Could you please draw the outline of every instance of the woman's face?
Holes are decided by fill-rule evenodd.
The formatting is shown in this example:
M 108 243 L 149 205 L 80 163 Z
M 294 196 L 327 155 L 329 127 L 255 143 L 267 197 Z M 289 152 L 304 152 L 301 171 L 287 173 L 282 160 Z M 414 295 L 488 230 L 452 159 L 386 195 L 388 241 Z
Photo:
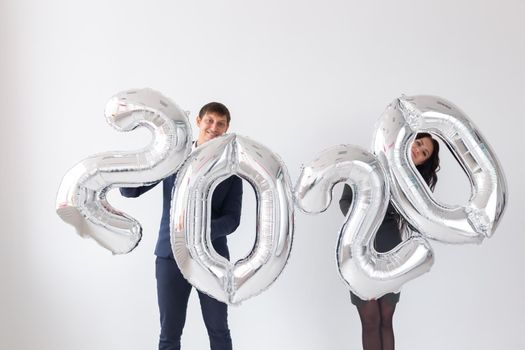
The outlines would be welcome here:
M 432 154 L 434 150 L 433 143 L 431 137 L 426 136 L 415 140 L 412 145 L 411 152 L 413 162 L 416 166 L 425 163 L 429 159 Z

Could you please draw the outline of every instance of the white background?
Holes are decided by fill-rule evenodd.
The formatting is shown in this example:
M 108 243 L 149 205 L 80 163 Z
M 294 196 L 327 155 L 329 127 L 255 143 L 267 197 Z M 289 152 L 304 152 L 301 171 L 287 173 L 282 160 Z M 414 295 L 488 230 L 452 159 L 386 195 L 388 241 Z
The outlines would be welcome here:
M 394 321 L 398 349 L 523 349 L 525 345 L 525 275 L 523 271 L 523 195 L 522 172 L 525 39 L 525 4 L 522 0 L 478 1 L 213 1 L 132 1 L 1 0 L 0 5 L 1 186 L 0 291 L 0 349 L 154 349 L 157 345 L 158 327 L 153 254 L 161 212 L 161 186 L 138 199 L 125 199 L 111 192 L 112 203 L 140 220 L 145 230 L 141 244 L 129 255 L 115 257 L 92 241 L 82 239 L 54 213 L 54 200 L 61 178 L 70 167 L 91 154 L 113 150 L 133 150 L 147 144 L 150 135 L 144 130 L 121 135 L 106 124 L 103 114 L 105 103 L 115 93 L 130 88 L 153 87 L 192 112 L 191 121 L 202 104 L 215 99 L 229 106 L 233 117 L 230 131 L 253 138 L 283 157 L 294 183 L 301 165 L 332 145 L 346 143 L 369 147 L 375 122 L 388 103 L 401 94 L 430 94 L 444 97 L 465 110 L 495 150 L 507 176 L 509 196 L 508 208 L 494 237 L 479 246 L 456 246 L 433 243 L 437 260 L 431 272 L 405 285 Z M 335 267 L 335 243 L 343 218 L 335 202 L 327 212 L 313 217 L 297 212 L 295 238 L 289 263 L 280 278 L 266 292 L 230 310 L 230 324 L 235 349 L 359 349 L 361 323 Z M 437 192 L 439 198 L 457 204 L 469 198 L 467 178 L 445 149 Z M 230 238 L 233 256 L 244 256 L 253 241 L 255 222 L 254 194 L 247 185 L 242 225 Z M 184 349 L 206 349 L 208 342 L 196 295 L 192 294 L 183 341 Z M 336 186 L 336 197 L 343 186 Z

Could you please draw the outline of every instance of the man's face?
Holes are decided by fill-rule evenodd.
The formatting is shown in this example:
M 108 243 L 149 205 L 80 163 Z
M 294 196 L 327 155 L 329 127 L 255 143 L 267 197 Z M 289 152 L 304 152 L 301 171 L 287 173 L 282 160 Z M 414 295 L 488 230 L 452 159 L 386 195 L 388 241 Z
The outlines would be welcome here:
M 197 117 L 196 121 L 199 129 L 199 134 L 197 142 L 197 145 L 200 145 L 216 137 L 223 135 L 227 131 L 229 126 L 226 116 L 211 112 L 207 112 L 202 118 Z

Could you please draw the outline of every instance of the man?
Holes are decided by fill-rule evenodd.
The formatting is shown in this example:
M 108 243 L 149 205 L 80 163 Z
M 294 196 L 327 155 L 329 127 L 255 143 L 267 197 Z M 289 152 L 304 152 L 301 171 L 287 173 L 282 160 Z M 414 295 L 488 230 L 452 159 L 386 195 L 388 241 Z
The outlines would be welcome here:
M 180 349 L 180 340 L 185 322 L 187 305 L 192 286 L 186 281 L 175 262 L 172 252 L 170 241 L 170 209 L 176 173 L 163 180 L 163 213 L 155 253 L 156 257 L 156 271 L 157 289 L 161 328 L 159 346 L 160 350 Z M 242 202 L 242 180 L 236 176 L 231 176 L 217 186 L 212 197 L 211 237 L 213 246 L 218 254 L 229 259 L 226 235 L 232 233 L 239 225 Z M 199 291 L 198 293 L 203 317 L 207 329 L 212 350 L 232 350 L 232 345 L 227 320 L 227 305 Z M 202 107 L 196 120 L 199 131 L 199 135 L 194 147 L 198 146 L 214 138 L 222 135 L 228 130 L 230 122 L 230 114 L 228 110 L 223 104 L 216 102 L 211 102 Z M 121 188 L 119 192 L 126 197 L 138 197 L 156 185 L 135 188 Z

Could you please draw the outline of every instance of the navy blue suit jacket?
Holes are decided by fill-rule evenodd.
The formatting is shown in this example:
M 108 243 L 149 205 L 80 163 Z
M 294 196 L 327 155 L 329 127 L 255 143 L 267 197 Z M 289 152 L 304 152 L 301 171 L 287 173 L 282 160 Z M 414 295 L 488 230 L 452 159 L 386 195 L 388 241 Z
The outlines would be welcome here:
M 220 183 L 215 189 L 212 196 L 211 234 L 212 244 L 218 254 L 229 259 L 229 253 L 227 245 L 227 235 L 235 231 L 239 224 L 242 204 L 242 180 L 238 177 L 233 175 Z M 170 212 L 173 189 L 176 177 L 176 173 L 163 180 L 163 210 L 158 239 L 155 251 L 155 256 L 166 258 L 173 258 L 170 240 Z M 126 197 L 137 197 L 141 195 L 157 185 L 157 183 L 152 185 L 134 188 L 120 188 L 121 194 Z

